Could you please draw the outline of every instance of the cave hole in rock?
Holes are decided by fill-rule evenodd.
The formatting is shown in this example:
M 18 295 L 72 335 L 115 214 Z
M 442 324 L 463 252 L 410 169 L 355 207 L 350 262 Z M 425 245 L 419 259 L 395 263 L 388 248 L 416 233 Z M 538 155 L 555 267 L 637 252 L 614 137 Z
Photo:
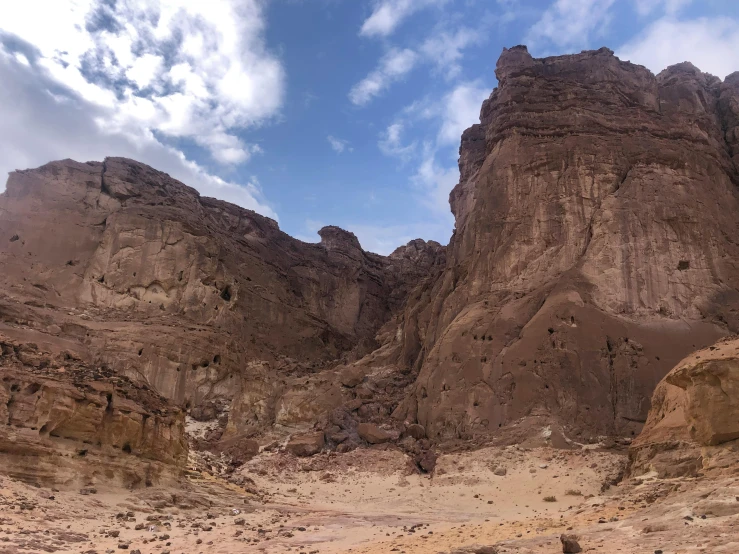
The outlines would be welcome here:
M 213 361 L 214 364 L 220 364 L 221 362 L 221 358 L 220 354 L 218 354 L 214 356 Z
M 180 271 L 178 275 L 178 281 L 182 281 L 183 280 L 184 272 L 185 271 Z
M 122 448 L 122 451 L 126 453 L 130 454 L 132 450 L 130 445 L 129 443 L 125 443 Z
M 12 384 L 10 390 L 12 392 L 18 392 L 20 389 L 20 385 L 16 384 Z
M 143 348 L 141 348 L 140 350 L 139 348 L 138 355 L 138 356 L 142 356 L 143 352 Z
M 105 282 L 105 275 L 102 275 L 99 279 L 98 277 L 98 282 L 103 283 Z
M 548 327 L 548 332 L 549 334 L 553 334 L 554 332 L 554 330 L 551 326 L 549 329 Z
M 39 435 L 48 435 L 49 431 L 48 428 L 48 424 L 44 424 L 39 430 Z
M 41 384 L 39 383 L 33 383 L 29 385 L 28 385 L 23 392 L 27 395 L 33 395 L 37 393 L 41 388 Z
M 677 269 L 681 271 L 682 271 L 686 270 L 690 268 L 690 262 L 686 260 L 680 260 Z
M 230 286 L 226 286 L 221 292 L 220 296 L 224 301 L 229 302 L 231 301 L 232 297 Z
M 112 412 L 113 408 L 113 397 L 112 393 L 107 393 L 106 395 L 107 401 L 106 412 Z
M 78 456 L 83 457 L 85 457 L 88 451 L 87 449 L 82 449 L 77 451 Z

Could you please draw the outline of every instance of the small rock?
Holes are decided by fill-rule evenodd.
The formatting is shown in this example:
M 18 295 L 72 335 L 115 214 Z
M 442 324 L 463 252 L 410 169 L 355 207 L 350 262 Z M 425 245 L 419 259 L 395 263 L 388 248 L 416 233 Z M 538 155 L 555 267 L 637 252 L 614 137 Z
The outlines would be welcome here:
M 581 548 L 578 541 L 580 536 L 570 534 L 570 535 L 563 534 L 559 537 L 562 544 L 562 550 L 563 554 L 574 554 L 582 552 Z

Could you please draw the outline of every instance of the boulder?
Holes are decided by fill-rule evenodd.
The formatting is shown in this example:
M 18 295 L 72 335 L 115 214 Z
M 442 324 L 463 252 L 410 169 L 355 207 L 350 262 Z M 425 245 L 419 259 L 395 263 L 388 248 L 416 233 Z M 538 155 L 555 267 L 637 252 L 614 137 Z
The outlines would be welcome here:
M 582 550 L 579 544 L 579 536 L 570 534 L 561 534 L 560 539 L 562 546 L 562 550 L 563 554 L 576 554 L 582 552 Z
M 360 384 L 364 380 L 365 376 L 363 368 L 356 366 L 350 366 L 340 371 L 339 378 L 341 384 L 349 388 L 353 388 Z
M 318 453 L 323 449 L 324 443 L 324 432 L 314 432 L 292 436 L 286 446 L 286 450 L 295 455 L 301 457 L 307 457 L 312 456 Z
M 388 442 L 392 440 L 392 435 L 375 424 L 369 423 L 360 423 L 357 428 L 357 432 L 360 438 L 371 444 L 379 444 Z

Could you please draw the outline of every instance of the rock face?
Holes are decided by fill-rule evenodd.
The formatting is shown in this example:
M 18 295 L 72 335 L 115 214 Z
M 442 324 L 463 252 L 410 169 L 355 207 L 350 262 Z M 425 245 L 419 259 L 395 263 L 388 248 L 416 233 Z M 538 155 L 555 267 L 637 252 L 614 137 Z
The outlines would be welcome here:
M 102 478 L 129 487 L 148 485 L 177 478 L 186 463 L 187 455 L 183 411 L 170 406 L 166 400 L 146 387 L 138 386 L 108 368 L 92 368 L 67 353 L 57 355 L 41 351 L 33 344 L 20 344 L 0 334 L 0 458 L 5 473 L 27 481 L 57 485 L 86 486 Z
M 397 418 L 423 424 L 430 438 L 443 439 L 494 433 L 529 417 L 563 422 L 571 435 L 637 434 L 647 417 L 652 393 L 659 380 L 685 355 L 739 329 L 739 267 L 739 208 L 736 134 L 739 110 L 739 73 L 722 82 L 687 63 L 668 68 L 656 77 L 644 68 L 617 59 L 609 49 L 535 60 L 521 45 L 504 51 L 497 64 L 498 87 L 481 108 L 481 123 L 464 132 L 460 152 L 460 182 L 449 196 L 456 223 L 444 271 L 414 292 L 398 322 L 400 337 L 394 345 L 399 366 L 420 372 L 412 393 L 396 411 Z
M 448 247 L 416 239 L 385 257 L 363 251 L 355 235 L 333 226 L 320 230 L 321 244 L 307 244 L 283 234 L 274 221 L 228 203 L 207 198 L 165 174 L 129 159 L 107 158 L 103 163 L 63 161 L 11 174 L 0 204 L 0 331 L 11 344 L 67 356 L 88 368 L 109 367 L 109 376 L 166 398 L 163 414 L 180 406 L 199 421 L 219 421 L 217 449 L 246 459 L 258 450 L 260 433 L 295 434 L 291 449 L 302 454 L 325 448 L 346 451 L 364 443 L 397 442 L 424 471 L 433 471 L 435 442 L 498 435 L 500 440 L 564 446 L 602 434 L 635 436 L 646 422 L 656 384 L 686 355 L 739 330 L 739 73 L 721 81 L 684 62 L 657 75 L 617 58 L 607 49 L 536 60 L 521 46 L 505 50 L 497 63 L 498 86 L 482 106 L 480 122 L 463 133 L 459 157 L 460 181 L 449 196 L 457 227 Z M 45 402 L 23 408 L 27 421 L 55 420 L 45 407 L 56 393 L 71 407 L 78 395 L 91 395 L 89 411 L 69 407 L 86 421 L 73 426 L 89 430 L 68 440 L 139 453 L 140 459 L 178 467 L 179 449 L 167 460 L 152 443 L 148 425 L 164 425 L 151 411 L 121 408 L 120 418 L 109 422 L 106 394 L 113 394 L 113 413 L 120 395 L 87 382 L 61 386 L 56 373 L 35 384 L 0 366 L 20 388 L 6 393 L 41 394 Z M 733 386 L 734 370 L 723 364 L 676 373 L 656 388 L 653 413 L 668 425 L 678 407 L 693 431 L 674 440 L 699 449 L 735 437 L 737 429 L 717 413 L 706 419 L 717 386 Z M 698 471 L 692 453 L 680 462 L 686 471 Z M 177 424 L 160 443 L 180 442 Z M 733 400 L 719 399 L 725 411 L 735 410 Z M 103 439 L 91 434 L 93 426 L 107 433 Z M 651 460 L 646 446 L 636 457 Z M 67 431 L 61 419 L 52 426 Z
M 264 426 L 274 422 L 274 405 L 286 375 L 296 372 L 312 372 L 343 356 L 356 357 L 375 348 L 374 333 L 399 308 L 412 287 L 443 261 L 444 248 L 433 242 L 415 241 L 386 257 L 362 251 L 355 236 L 334 226 L 321 229 L 321 244 L 305 244 L 282 233 L 274 221 L 228 203 L 202 197 L 194 190 L 153 169 L 128 159 L 109 158 L 103 163 L 54 162 L 38 169 L 12 173 L 0 202 L 0 326 L 18 341 L 66 342 L 66 348 L 82 359 L 107 364 L 123 375 L 148 384 L 175 403 L 207 415 L 201 406 L 227 406 L 245 382 L 251 399 L 250 422 Z
M 733 338 L 723 340 L 707 348 L 691 354 L 674 368 L 658 386 L 652 400 L 652 408 L 643 431 L 632 444 L 630 453 L 632 473 L 636 475 L 654 470 L 662 477 L 693 476 L 701 471 L 725 469 L 739 462 L 739 339 Z

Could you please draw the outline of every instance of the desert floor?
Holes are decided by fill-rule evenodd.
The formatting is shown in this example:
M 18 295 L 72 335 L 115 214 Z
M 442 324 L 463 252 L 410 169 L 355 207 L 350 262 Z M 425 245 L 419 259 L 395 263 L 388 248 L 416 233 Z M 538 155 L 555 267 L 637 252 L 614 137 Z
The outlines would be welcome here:
M 303 459 L 280 453 L 262 453 L 237 471 L 255 482 L 261 494 L 257 497 L 207 471 L 190 471 L 181 487 L 172 490 L 153 487 L 137 491 L 96 490 L 93 494 L 38 488 L 0 477 L 0 554 L 31 552 L 90 553 L 138 552 L 142 554 L 249 553 L 441 553 L 455 552 L 562 553 L 561 533 L 577 533 L 583 552 L 665 553 L 739 553 L 739 478 L 729 477 L 660 480 L 648 475 L 605 488 L 603 484 L 616 478 L 626 462 L 625 453 L 587 448 L 572 450 L 491 448 L 441 455 L 434 476 L 413 474 L 403 453 L 380 447 Z

